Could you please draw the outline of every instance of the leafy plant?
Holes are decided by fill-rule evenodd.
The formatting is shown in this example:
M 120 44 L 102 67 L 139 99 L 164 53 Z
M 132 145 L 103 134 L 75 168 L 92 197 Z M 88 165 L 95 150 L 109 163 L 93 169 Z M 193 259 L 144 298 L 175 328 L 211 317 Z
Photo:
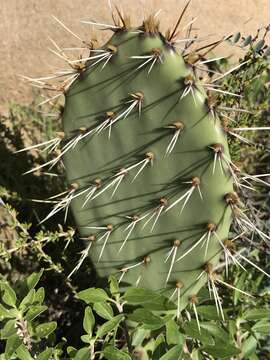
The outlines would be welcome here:
M 198 313 L 201 320 L 199 330 L 195 320 L 190 320 L 190 316 L 176 320 L 174 314 L 176 305 L 165 297 L 151 290 L 136 288 L 130 288 L 124 293 L 120 292 L 117 279 L 111 275 L 109 281 L 108 292 L 100 288 L 88 288 L 77 293 L 75 297 L 84 303 L 84 314 L 82 323 L 83 331 L 81 337 L 82 345 L 78 348 L 69 345 L 64 338 L 59 344 L 55 335 L 57 325 L 55 321 L 43 322 L 48 307 L 44 304 L 45 293 L 43 287 L 36 288 L 43 271 L 34 273 L 16 287 L 16 291 L 5 281 L 1 279 L 1 302 L 0 306 L 1 322 L 1 340 L 4 351 L 1 356 L 2 360 L 13 359 L 29 360 L 36 359 L 100 359 L 104 358 L 109 360 L 124 359 L 201 359 L 206 358 L 231 359 L 241 355 L 241 359 L 258 359 L 254 354 L 261 338 L 268 334 L 270 325 L 270 309 L 255 303 L 249 303 L 249 309 L 243 312 L 244 304 L 238 305 L 238 316 L 234 319 L 235 309 L 229 307 L 225 309 L 226 317 L 225 323 L 221 327 L 219 321 L 219 315 L 214 305 L 202 305 L 198 307 Z

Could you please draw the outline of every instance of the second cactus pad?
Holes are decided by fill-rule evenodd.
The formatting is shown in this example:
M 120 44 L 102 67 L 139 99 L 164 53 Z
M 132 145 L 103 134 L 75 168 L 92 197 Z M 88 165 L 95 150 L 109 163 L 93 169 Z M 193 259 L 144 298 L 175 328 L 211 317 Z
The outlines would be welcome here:
M 203 86 L 197 78 L 194 70 L 159 31 L 153 19 L 145 22 L 141 27 L 116 31 L 107 44 L 101 48 L 91 50 L 86 66 L 67 92 L 63 119 L 63 123 L 66 140 L 63 149 L 67 149 L 64 160 L 71 191 L 75 194 L 72 204 L 72 209 L 81 237 L 85 239 L 87 250 L 100 277 L 116 274 L 122 285 L 137 285 L 155 290 L 166 290 L 171 295 L 176 288 L 180 288 L 184 305 L 203 285 L 208 278 L 201 275 L 207 264 L 216 265 L 222 252 L 222 244 L 227 239 L 231 220 L 231 211 L 226 200 L 233 192 L 230 159 L 226 137 L 218 119 L 212 110 L 210 100 Z

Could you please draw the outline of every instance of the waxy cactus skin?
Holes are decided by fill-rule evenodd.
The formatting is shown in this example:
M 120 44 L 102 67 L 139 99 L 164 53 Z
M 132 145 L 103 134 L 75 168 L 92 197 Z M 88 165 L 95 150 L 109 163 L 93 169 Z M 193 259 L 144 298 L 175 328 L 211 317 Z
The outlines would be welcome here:
M 205 278 L 198 279 L 205 262 L 217 263 L 222 250 L 220 242 L 227 239 L 231 221 L 231 211 L 223 197 L 233 191 L 232 180 L 229 167 L 230 157 L 225 134 L 218 119 L 214 118 L 209 108 L 207 94 L 189 65 L 159 33 L 153 34 L 131 30 L 116 32 L 103 48 L 104 52 L 111 52 L 111 57 L 104 67 L 107 58 L 92 66 L 100 51 L 93 51 L 84 71 L 66 92 L 63 125 L 68 141 L 86 135 L 63 157 L 69 182 L 78 184 L 83 194 L 72 201 L 72 210 L 82 238 L 92 236 L 89 254 L 100 277 L 114 274 L 120 278 L 123 285 L 136 285 L 156 290 L 172 290 L 181 281 L 183 305 L 205 282 Z M 87 202 L 87 194 L 94 192 Z

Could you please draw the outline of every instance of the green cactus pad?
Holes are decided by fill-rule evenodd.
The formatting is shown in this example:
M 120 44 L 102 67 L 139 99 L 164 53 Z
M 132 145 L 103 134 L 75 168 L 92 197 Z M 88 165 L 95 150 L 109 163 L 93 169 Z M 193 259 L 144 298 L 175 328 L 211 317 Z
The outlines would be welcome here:
M 71 189 L 77 195 L 72 202 L 72 210 L 81 235 L 85 240 L 91 258 L 99 276 L 104 277 L 113 274 L 120 278 L 122 286 L 138 286 L 163 291 L 171 296 L 176 288 L 181 288 L 181 301 L 183 305 L 204 285 L 208 277 L 200 276 L 206 263 L 217 264 L 222 251 L 222 243 L 227 239 L 231 220 L 231 211 L 224 196 L 233 191 L 230 169 L 230 158 L 226 137 L 218 119 L 214 117 L 209 105 L 208 96 L 193 70 L 157 30 L 144 28 L 117 31 L 103 48 L 93 50 L 84 70 L 66 93 L 63 123 L 67 147 L 75 140 L 72 147 L 65 153 L 64 162 Z

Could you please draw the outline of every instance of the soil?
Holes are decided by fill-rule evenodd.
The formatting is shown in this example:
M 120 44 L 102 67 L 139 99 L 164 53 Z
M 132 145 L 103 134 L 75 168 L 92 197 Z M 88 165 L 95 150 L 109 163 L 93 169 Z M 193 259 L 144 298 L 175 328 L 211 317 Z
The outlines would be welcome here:
M 94 20 L 106 23 L 111 23 L 111 19 L 108 0 L 25 0 L 0 0 L 0 7 L 1 12 L 0 31 L 2 42 L 0 50 L 0 67 L 3 71 L 0 80 L 0 110 L 5 108 L 8 101 L 16 101 L 22 103 L 30 103 L 36 95 L 32 88 L 21 79 L 20 75 L 34 76 L 42 76 L 58 69 L 67 67 L 62 61 L 48 50 L 54 47 L 49 40 L 50 36 L 60 47 L 77 47 L 81 45 L 80 41 L 62 28 L 52 17 L 53 14 L 63 22 L 83 40 L 88 40 L 98 32 L 92 25 L 80 23 L 80 20 Z M 207 41 L 213 41 L 226 34 L 231 34 L 239 31 L 245 35 L 254 34 L 258 28 L 270 24 L 270 13 L 269 0 L 193 0 L 190 5 L 182 23 L 181 31 L 179 37 L 185 34 L 183 28 L 192 18 L 197 18 L 194 26 L 199 32 L 202 37 L 211 35 Z M 172 27 L 176 21 L 186 1 L 182 0 L 122 0 L 115 3 L 130 14 L 134 23 L 151 12 L 161 9 L 160 18 L 162 22 L 162 28 Z M 228 54 L 232 53 L 233 49 L 221 47 L 215 52 Z M 102 30 L 98 37 L 104 39 L 109 36 L 109 32 Z

